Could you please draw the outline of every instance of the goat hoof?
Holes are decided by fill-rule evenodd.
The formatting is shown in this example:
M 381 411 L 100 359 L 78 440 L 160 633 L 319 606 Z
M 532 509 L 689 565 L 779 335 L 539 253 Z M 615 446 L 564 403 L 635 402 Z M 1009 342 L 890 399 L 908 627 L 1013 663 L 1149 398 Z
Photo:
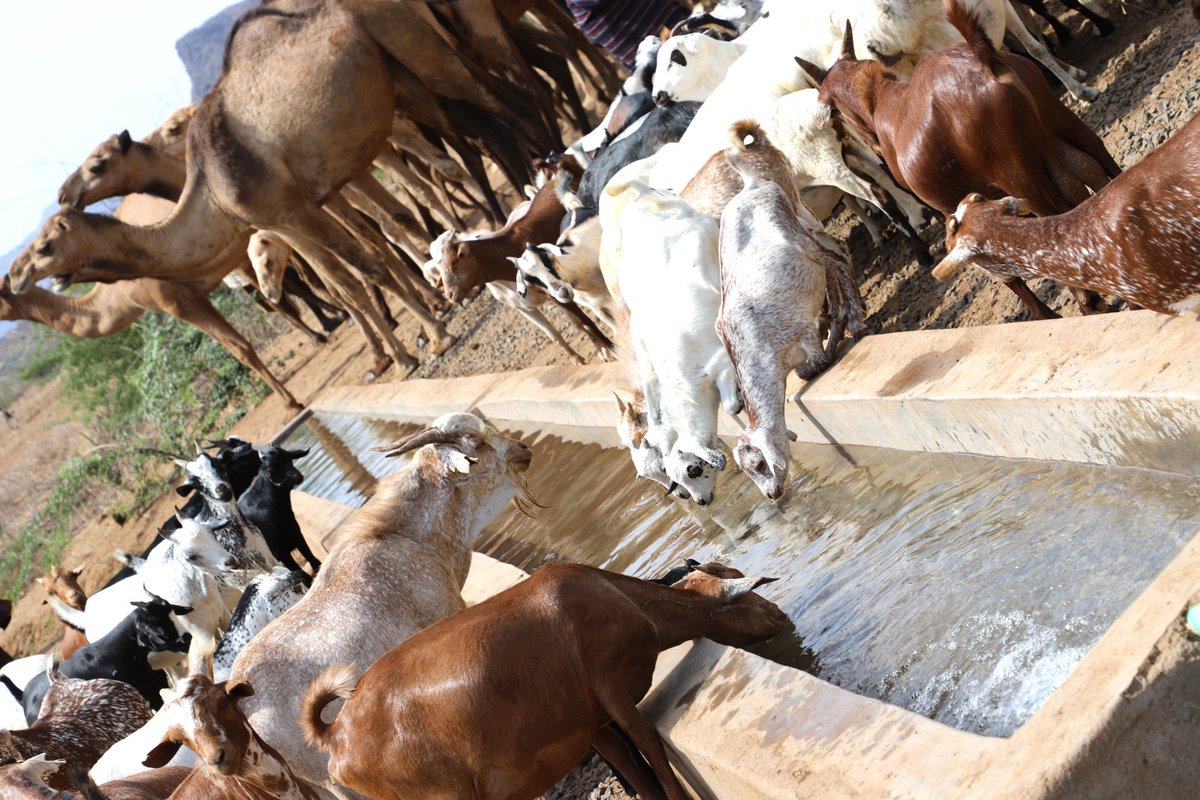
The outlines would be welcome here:
M 372 366 L 366 373 L 366 379 L 369 381 L 374 381 L 386 371 L 392 363 L 392 359 L 387 356 L 378 356 Z
M 1081 88 L 1079 99 L 1084 102 L 1091 103 L 1098 99 L 1099 95 L 1099 91 L 1093 87 L 1085 86 Z

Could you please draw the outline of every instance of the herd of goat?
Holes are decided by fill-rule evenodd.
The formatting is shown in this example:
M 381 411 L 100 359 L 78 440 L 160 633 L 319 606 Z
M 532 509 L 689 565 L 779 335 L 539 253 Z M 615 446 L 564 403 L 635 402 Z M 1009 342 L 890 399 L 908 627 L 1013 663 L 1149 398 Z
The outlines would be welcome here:
M 879 215 L 894 224 L 923 265 L 933 261 L 917 234 L 935 213 L 944 220 L 948 255 L 932 271 L 940 279 L 977 265 L 1009 286 L 1039 319 L 1055 315 L 1023 282 L 1048 277 L 1070 286 L 1084 314 L 1109 309 L 1102 295 L 1177 317 L 1200 314 L 1200 120 L 1194 118 L 1140 162 L 1123 171 L 1094 132 L 1057 97 L 1042 66 L 1080 100 L 1096 96 L 1031 33 L 1012 0 L 728 0 L 643 43 L 602 124 L 567 148 L 557 141 L 559 111 L 588 128 L 571 72 L 602 92 L 617 86 L 613 67 L 577 36 L 554 0 L 274 1 L 253 13 L 231 32 L 224 74 L 211 95 L 140 143 L 123 134 L 106 141 L 63 186 L 60 210 L 16 261 L 0 292 L 0 311 L 104 336 L 145 310 L 164 310 L 206 329 L 294 403 L 237 332 L 204 308 L 211 289 L 233 272 L 300 324 L 294 298 L 327 319 L 348 312 L 383 366 L 412 366 L 379 289 L 401 298 L 434 353 L 453 343 L 439 314 L 483 286 L 582 361 L 539 309 L 558 304 L 604 356 L 624 362 L 632 396 L 619 397 L 620 432 L 639 474 L 705 506 L 728 459 L 717 433 L 718 409 L 748 417 L 731 457 L 768 499 L 782 496 L 788 479 L 787 376 L 811 379 L 834 363 L 844 336 L 863 336 L 865 311 L 849 250 L 823 224 L 844 206 L 882 243 Z M 636 710 L 661 650 L 698 636 L 738 647 L 772 637 L 789 626 L 785 614 L 753 591 L 769 579 L 692 561 L 651 582 L 575 565 L 554 565 L 469 609 L 460 595 L 477 534 L 512 499 L 521 506 L 531 450 L 471 414 L 454 414 L 380 450 L 409 458 L 341 530 L 322 564 L 308 548 L 289 502 L 303 452 L 227 439 L 185 463 L 187 501 L 143 555 L 117 554 L 126 567 L 90 598 L 78 588 L 78 573 L 55 569 L 42 582 L 67 628 L 58 655 L 17 658 L 0 672 L 0 795 L 6 798 L 163 798 L 535 798 L 595 748 L 642 798 L 686 799 L 657 734 Z M 78 210 L 99 198 L 146 191 L 170 201 L 146 227 Z M 511 210 L 491 187 L 481 152 L 529 197 Z M 101 282 L 82 298 L 64 298 L 34 285 L 43 278 Z M 466 218 L 504 221 L 498 230 L 465 234 Z M 550 144 L 557 154 L 530 164 L 521 154 Z M 386 191 L 372 170 L 388 174 L 404 201 Z M 1112 24 L 1090 8 L 1083 11 L 1103 34 Z M 1032 58 L 999 50 L 1007 35 Z
M 79 571 L 52 570 L 41 583 L 67 628 L 56 657 L 34 654 L 0 667 L 0 768 L 0 795 L 9 800 L 88 798 L 110 800 L 355 797 L 534 797 L 556 782 L 593 747 L 608 759 L 642 797 L 686 798 L 668 763 L 661 741 L 637 710 L 660 651 L 700 636 L 737 647 L 768 639 L 790 625 L 782 610 L 753 592 L 769 578 L 749 577 L 721 564 L 689 561 L 652 582 L 577 565 L 548 565 L 523 582 L 467 610 L 461 594 L 478 534 L 509 503 L 527 500 L 522 475 L 532 461 L 531 449 L 470 414 L 451 414 L 379 451 L 409 458 L 341 528 L 323 564 L 308 550 L 290 505 L 290 491 L 304 479 L 293 463 L 307 453 L 229 439 L 181 464 L 187 476 L 180 493 L 195 492 L 141 557 L 117 552 L 127 567 L 89 598 L 78 585 Z M 330 703 L 347 699 L 332 724 L 322 713 Z M 305 559 L 315 576 L 297 567 L 293 550 Z

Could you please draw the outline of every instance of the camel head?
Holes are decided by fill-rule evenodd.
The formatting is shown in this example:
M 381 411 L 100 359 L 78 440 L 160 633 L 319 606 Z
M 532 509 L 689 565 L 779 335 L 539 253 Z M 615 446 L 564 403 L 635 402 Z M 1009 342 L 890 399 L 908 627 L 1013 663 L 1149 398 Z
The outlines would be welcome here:
M 279 235 L 269 231 L 256 231 L 250 238 L 247 251 L 260 289 L 270 302 L 279 303 L 282 297 L 282 287 L 286 268 L 292 255 L 291 249 Z
M 59 205 L 79 209 L 84 208 L 92 203 L 105 198 L 130 193 L 137 186 L 131 182 L 130 166 L 128 156 L 134 147 L 147 147 L 132 140 L 127 130 L 107 138 L 91 152 L 78 169 L 71 173 L 61 186 L 58 195 Z
M 115 219 L 98 215 L 89 215 L 74 209 L 63 208 L 48 218 L 34 240 L 13 262 L 9 270 L 10 288 L 13 294 L 24 293 L 40 280 L 62 273 L 68 273 L 88 263 L 88 255 L 92 242 L 92 220 L 103 220 L 120 225 Z
M 162 124 L 143 139 L 143 143 L 154 149 L 176 158 L 184 159 L 186 151 L 186 141 L 188 128 L 196 109 L 196 105 L 188 105 L 173 112 Z

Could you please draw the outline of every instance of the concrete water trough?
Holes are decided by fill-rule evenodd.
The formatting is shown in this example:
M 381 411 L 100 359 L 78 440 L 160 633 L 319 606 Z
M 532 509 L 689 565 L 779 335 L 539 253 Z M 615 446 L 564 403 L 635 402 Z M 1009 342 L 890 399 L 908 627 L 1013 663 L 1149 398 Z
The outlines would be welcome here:
M 900 452 L 895 469 L 921 471 L 921 464 L 962 455 L 970 469 L 995 462 L 999 482 L 1013 463 L 1021 480 L 1065 470 L 1080 498 L 1088 498 L 1091 480 L 1133 475 L 1138 486 L 1158 487 L 1161 496 L 1123 501 L 1103 519 L 1124 520 L 1122 531 L 1184 526 L 1163 545 L 1120 534 L 1085 556 L 1060 582 L 1020 594 L 1030 606 L 1082 602 L 1051 621 L 1087 616 L 1092 584 L 1079 576 L 1099 572 L 1103 583 L 1120 584 L 1145 553 L 1146 567 L 1113 602 L 1097 600 L 1099 625 L 1013 722 L 973 722 L 942 724 L 948 712 L 920 699 L 901 703 L 875 686 L 838 685 L 838 659 L 805 672 L 796 654 L 754 654 L 702 642 L 681 646 L 661 657 L 653 690 L 643 703 L 698 798 L 873 798 L 1192 797 L 1200 783 L 1200 648 L 1182 617 L 1200 597 L 1200 539 L 1190 514 L 1164 510 L 1200 506 L 1200 324 L 1142 311 L 1066 320 L 871 336 L 856 345 L 788 410 L 789 427 L 799 435 L 796 458 L 843 460 L 855 467 L 881 448 Z M 525 434 L 549 431 L 592 455 L 613 444 L 617 411 L 611 392 L 622 385 L 620 367 L 554 367 L 459 379 L 414 381 L 329 389 L 312 404 L 312 414 L 420 424 L 448 411 L 477 409 L 499 427 Z M 636 552 L 619 558 L 576 540 L 570 509 L 550 510 L 542 526 L 548 543 L 521 548 L 491 530 L 490 551 L 526 568 L 546 558 L 573 557 L 640 575 L 657 562 Z M 341 472 L 341 504 L 301 494 L 295 507 L 310 538 L 326 541 L 357 497 L 367 494 L 380 467 L 361 452 L 328 452 L 329 468 Z M 723 493 L 751 502 L 732 488 L 741 476 L 725 476 L 715 504 L 688 531 L 719 521 L 726 538 L 695 542 L 706 554 L 769 548 L 775 545 L 752 524 L 722 522 Z M 474 561 L 467 594 L 475 601 L 520 579 L 514 567 L 480 556 Z M 1052 572 L 1105 533 L 1089 517 L 1083 529 L 1061 534 L 1070 546 L 1039 551 L 1037 568 Z M 1017 514 L 1030 497 L 1004 493 L 987 499 L 987 513 Z M 950 582 L 907 580 L 912 604 L 951 589 Z M 647 520 L 681 501 L 655 497 L 653 506 L 636 510 Z M 579 518 L 616 520 L 623 512 L 603 506 Z M 356 449 L 327 436 L 319 442 L 325 451 Z M 574 466 L 579 482 L 599 481 L 583 462 Z M 777 513 L 757 496 L 753 519 Z M 740 422 L 723 416 L 722 434 L 736 435 Z M 971 628 L 975 609 L 962 606 L 959 623 Z M 1023 546 L 994 537 L 985 547 Z M 1071 509 L 1059 510 L 1051 520 L 1064 525 Z M 1020 674 L 999 689 L 1002 693 L 1022 684 Z M 983 512 L 963 499 L 963 516 Z M 790 498 L 791 509 L 803 509 L 806 497 Z M 963 480 L 972 493 L 988 484 Z M 982 651 L 965 660 L 989 660 Z

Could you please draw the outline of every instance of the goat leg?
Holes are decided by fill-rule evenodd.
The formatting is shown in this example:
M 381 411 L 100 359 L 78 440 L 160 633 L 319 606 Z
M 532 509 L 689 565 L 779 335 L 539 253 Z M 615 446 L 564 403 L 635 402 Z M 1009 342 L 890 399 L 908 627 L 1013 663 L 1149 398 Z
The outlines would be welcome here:
M 625 687 L 619 686 L 597 698 L 606 712 L 627 734 L 633 744 L 646 759 L 652 772 L 664 788 L 667 800 L 690 800 L 690 797 L 674 774 L 664 746 L 657 732 L 642 716 L 635 703 L 626 693 Z
M 1003 279 L 1003 284 L 1016 294 L 1029 310 L 1033 320 L 1057 319 L 1061 317 L 1042 302 L 1026 284 L 1019 278 L 1011 277 Z
M 632 789 L 640 800 L 666 800 L 664 789 L 632 742 L 616 727 L 611 724 L 599 729 L 593 742 L 593 748 L 611 767 L 619 781 L 630 784 L 625 791 Z

